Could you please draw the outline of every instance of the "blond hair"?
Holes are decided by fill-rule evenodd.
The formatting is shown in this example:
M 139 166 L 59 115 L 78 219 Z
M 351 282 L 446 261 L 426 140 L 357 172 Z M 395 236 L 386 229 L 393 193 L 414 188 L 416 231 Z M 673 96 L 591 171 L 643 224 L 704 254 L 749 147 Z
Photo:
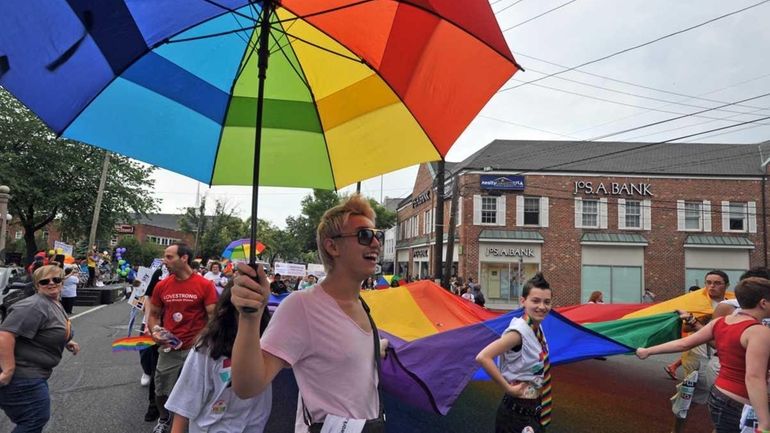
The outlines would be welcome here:
M 63 277 L 64 270 L 58 266 L 48 264 L 50 265 L 45 265 L 40 267 L 33 272 L 33 281 L 36 288 L 40 280 L 50 273 L 54 273 L 54 271 L 58 271 L 58 275 L 53 276 Z
M 317 229 L 317 238 L 316 238 L 319 255 L 327 273 L 333 269 L 334 265 L 334 258 L 325 250 L 324 245 L 325 240 L 336 236 L 342 234 L 342 229 L 351 215 L 356 216 L 360 215 L 365 217 L 376 223 L 376 214 L 368 200 L 361 195 L 357 193 L 351 196 L 340 204 L 326 211 L 321 218 L 320 222 Z

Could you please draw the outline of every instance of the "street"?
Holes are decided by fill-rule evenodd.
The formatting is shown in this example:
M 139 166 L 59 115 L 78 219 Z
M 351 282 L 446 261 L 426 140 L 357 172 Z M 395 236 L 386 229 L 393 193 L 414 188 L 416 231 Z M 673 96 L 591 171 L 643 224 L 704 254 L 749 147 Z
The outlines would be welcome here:
M 141 369 L 137 352 L 111 353 L 111 341 L 125 335 L 130 309 L 123 301 L 109 306 L 76 308 L 73 323 L 75 338 L 81 345 L 80 355 L 73 356 L 66 352 L 49 382 L 52 399 L 52 417 L 44 431 L 52 433 L 150 432 L 155 424 L 142 421 L 147 405 L 147 389 L 139 385 Z M 673 392 L 675 382 L 667 378 L 661 367 L 674 357 L 657 357 L 642 362 L 631 356 L 616 356 L 605 361 L 591 360 L 554 368 L 554 420 L 548 431 L 552 433 L 615 432 L 631 433 L 668 432 L 671 415 L 668 399 Z M 389 433 L 446 433 L 493 432 L 494 414 L 501 394 L 491 383 L 475 382 L 466 388 L 448 415 L 443 417 L 423 412 L 404 405 L 386 396 L 386 409 Z M 273 409 L 267 431 L 276 433 L 291 432 L 296 408 L 296 386 L 290 371 L 283 371 L 275 382 Z M 692 419 L 686 431 L 690 433 L 706 433 L 710 431 L 707 411 L 701 406 L 691 411 Z M 9 432 L 13 426 L 4 416 L 0 416 L 0 432 Z

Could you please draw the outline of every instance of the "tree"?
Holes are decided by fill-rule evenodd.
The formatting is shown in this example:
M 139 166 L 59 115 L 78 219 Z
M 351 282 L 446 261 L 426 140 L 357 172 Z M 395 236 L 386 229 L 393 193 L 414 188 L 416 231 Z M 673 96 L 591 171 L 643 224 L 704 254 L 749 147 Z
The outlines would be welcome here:
M 291 217 L 286 218 L 287 230 L 291 236 L 297 240 L 302 251 L 312 251 L 316 249 L 316 229 L 323 214 L 329 209 L 340 203 L 340 198 L 338 194 L 333 191 L 314 189 L 312 195 L 308 195 L 302 200 L 301 204 L 302 208 L 301 215 L 295 218 Z
M 249 224 L 235 215 L 233 209 L 224 201 L 216 200 L 213 217 L 204 215 L 205 201 L 200 208 L 192 207 L 186 208 L 180 222 L 180 229 L 188 233 L 194 233 L 201 227 L 197 237 L 198 243 L 196 249 L 197 255 L 203 258 L 205 263 L 210 257 L 219 257 L 228 244 L 234 240 L 249 237 Z
M 303 257 L 304 251 L 301 247 L 300 242 L 289 230 L 282 230 L 267 221 L 259 219 L 257 232 L 259 241 L 263 243 L 266 247 L 261 256 L 262 260 L 266 261 L 273 265 L 277 257 L 281 257 L 285 260 L 295 262 L 304 262 Z
M 378 228 L 385 230 L 390 228 L 394 226 L 396 222 L 397 213 L 389 210 L 380 204 L 375 200 L 369 197 L 369 201 L 376 214 L 376 224 Z
M 60 139 L 26 108 L 4 90 L 0 88 L 0 182 L 11 187 L 10 213 L 19 220 L 24 229 L 24 237 L 27 259 L 30 260 L 39 247 L 34 235 L 56 219 L 60 219 L 64 236 L 75 239 L 87 236 L 89 230 L 100 177 L 100 172 L 104 151 L 72 140 Z M 128 220 L 133 213 L 145 214 L 156 209 L 156 201 L 149 192 L 153 185 L 150 175 L 155 168 L 131 160 L 125 157 L 115 156 L 112 161 L 102 204 L 98 236 L 104 239 L 110 234 L 115 223 Z
M 184 213 L 179 220 L 179 226 L 181 231 L 195 234 L 195 255 L 199 252 L 198 247 L 200 244 L 201 238 L 208 228 L 208 220 L 205 215 L 206 197 L 204 196 L 201 200 L 200 206 L 198 208 L 194 207 L 188 207 L 184 209 Z

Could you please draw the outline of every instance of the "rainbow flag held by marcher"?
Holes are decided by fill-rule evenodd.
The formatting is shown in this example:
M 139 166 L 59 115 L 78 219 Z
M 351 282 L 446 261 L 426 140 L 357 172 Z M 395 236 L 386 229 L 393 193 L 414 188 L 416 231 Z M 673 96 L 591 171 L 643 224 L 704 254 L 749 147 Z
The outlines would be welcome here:
M 112 344 L 112 352 L 129 351 L 139 351 L 150 347 L 156 344 L 152 338 L 148 336 L 137 336 L 135 337 L 125 337 L 114 340 Z

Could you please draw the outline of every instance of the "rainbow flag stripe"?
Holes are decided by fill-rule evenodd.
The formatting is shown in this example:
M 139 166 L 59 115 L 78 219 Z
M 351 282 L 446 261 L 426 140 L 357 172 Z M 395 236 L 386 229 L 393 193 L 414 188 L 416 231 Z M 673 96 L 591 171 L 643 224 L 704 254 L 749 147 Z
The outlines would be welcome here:
M 137 336 L 135 337 L 125 337 L 114 340 L 112 344 L 112 352 L 129 351 L 138 351 L 152 346 L 156 344 L 150 336 Z

